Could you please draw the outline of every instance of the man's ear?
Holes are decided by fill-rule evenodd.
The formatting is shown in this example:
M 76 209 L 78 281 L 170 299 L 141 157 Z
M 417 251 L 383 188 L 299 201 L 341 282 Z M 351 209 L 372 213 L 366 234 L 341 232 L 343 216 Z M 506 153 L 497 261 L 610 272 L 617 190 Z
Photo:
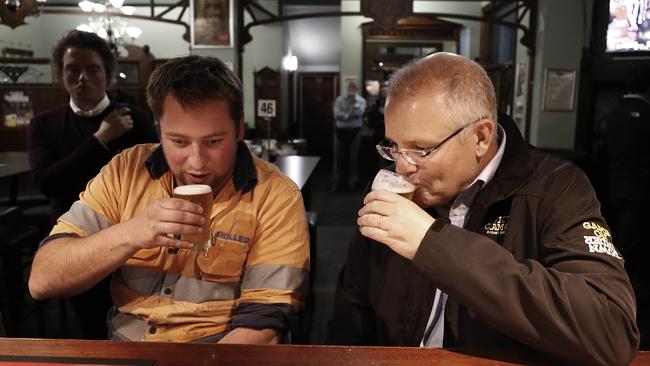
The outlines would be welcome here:
M 492 120 L 488 119 L 483 119 L 475 123 L 477 124 L 475 126 L 476 139 L 477 137 L 476 146 L 476 154 L 478 158 L 485 156 L 487 152 L 495 140 L 496 128 L 496 124 Z

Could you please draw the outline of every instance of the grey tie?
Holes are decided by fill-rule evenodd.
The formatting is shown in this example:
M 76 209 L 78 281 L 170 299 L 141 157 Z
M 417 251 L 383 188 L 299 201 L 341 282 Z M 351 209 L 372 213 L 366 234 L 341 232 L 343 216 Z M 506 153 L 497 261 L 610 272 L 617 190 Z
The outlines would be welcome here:
M 462 228 L 469 217 L 469 208 L 475 197 L 480 190 L 484 182 L 481 180 L 477 180 L 476 182 L 459 194 L 453 202 L 452 209 L 460 208 L 464 214 L 459 216 L 458 214 L 450 215 L 450 210 L 448 204 L 439 206 L 434 208 L 439 217 L 449 217 L 452 224 Z M 438 289 L 437 289 L 440 293 L 436 307 L 433 313 L 433 317 L 431 321 L 427 326 L 423 339 L 423 343 L 426 347 L 432 341 L 433 331 L 436 326 L 442 319 L 447 298 L 447 294 Z

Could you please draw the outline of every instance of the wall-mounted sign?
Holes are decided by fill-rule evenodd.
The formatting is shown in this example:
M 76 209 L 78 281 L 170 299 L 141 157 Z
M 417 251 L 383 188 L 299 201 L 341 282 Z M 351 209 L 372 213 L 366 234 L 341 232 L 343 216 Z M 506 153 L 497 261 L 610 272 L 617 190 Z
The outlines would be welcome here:
M 576 81 L 576 70 L 547 69 L 545 76 L 543 110 L 546 111 L 554 111 L 569 112 L 573 110 L 573 105 Z
M 0 102 L 0 111 L 3 118 L 5 127 L 23 127 L 28 126 L 30 121 L 34 116 L 31 93 L 25 90 L 8 90 L 10 91 L 5 91 Z
M 275 100 L 265 99 L 259 99 L 258 102 L 257 109 L 257 113 L 258 117 L 262 117 L 271 118 L 276 116 L 276 102 Z

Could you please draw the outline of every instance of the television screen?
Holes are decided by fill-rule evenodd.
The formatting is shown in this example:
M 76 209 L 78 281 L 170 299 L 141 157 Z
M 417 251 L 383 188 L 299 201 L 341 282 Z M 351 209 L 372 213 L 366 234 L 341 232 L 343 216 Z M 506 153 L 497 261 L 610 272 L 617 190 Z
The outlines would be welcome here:
M 650 51 L 650 0 L 609 0 L 609 22 L 607 30 L 607 43 L 606 48 L 607 52 Z

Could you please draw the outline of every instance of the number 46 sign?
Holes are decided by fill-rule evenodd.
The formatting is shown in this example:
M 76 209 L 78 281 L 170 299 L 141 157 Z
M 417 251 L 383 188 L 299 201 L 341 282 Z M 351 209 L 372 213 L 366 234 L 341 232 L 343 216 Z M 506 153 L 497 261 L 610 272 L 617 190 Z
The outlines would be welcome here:
M 260 99 L 258 100 L 257 109 L 257 113 L 258 117 L 265 117 L 267 118 L 276 116 L 276 100 Z

